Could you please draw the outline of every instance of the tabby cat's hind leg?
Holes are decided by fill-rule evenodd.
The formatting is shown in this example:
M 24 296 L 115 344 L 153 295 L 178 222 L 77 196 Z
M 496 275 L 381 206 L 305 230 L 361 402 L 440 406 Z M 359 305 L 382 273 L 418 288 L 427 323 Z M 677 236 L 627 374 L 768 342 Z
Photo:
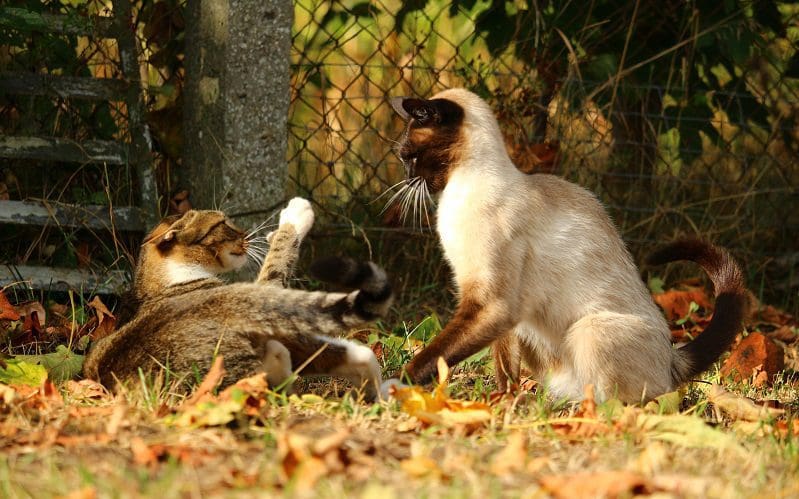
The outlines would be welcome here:
M 298 373 L 303 376 L 310 375 L 327 375 L 340 376 L 346 378 L 358 389 L 362 389 L 366 400 L 374 400 L 378 394 L 382 381 L 381 371 L 375 355 L 369 347 L 348 340 L 312 335 L 301 335 L 289 340 L 285 339 L 281 342 L 286 345 L 292 353 L 293 368 L 297 370 L 307 361 L 307 365 Z
M 266 373 L 267 380 L 270 388 L 275 388 L 286 382 L 293 375 L 291 357 L 290 351 L 281 343 L 275 340 L 269 340 L 266 345 L 266 352 L 264 358 L 263 369 Z M 289 382 L 284 389 L 289 393 L 292 393 L 292 382 Z

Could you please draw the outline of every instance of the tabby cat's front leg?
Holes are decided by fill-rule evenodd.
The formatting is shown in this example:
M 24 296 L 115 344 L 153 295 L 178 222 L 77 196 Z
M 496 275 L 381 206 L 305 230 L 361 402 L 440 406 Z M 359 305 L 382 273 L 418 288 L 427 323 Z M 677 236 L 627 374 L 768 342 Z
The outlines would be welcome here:
M 294 197 L 280 213 L 278 230 L 269 235 L 270 246 L 256 282 L 283 287 L 287 287 L 299 255 L 299 248 L 303 239 L 313 225 L 314 215 L 310 202 L 302 198 Z

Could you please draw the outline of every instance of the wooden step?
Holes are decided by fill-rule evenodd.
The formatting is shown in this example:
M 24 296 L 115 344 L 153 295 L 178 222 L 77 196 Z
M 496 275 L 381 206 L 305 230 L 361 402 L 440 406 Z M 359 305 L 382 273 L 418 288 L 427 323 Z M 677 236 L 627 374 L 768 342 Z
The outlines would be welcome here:
M 89 99 L 93 100 L 118 101 L 124 100 L 124 92 L 129 88 L 129 83 L 121 79 L 65 76 L 19 72 L 9 72 L 0 72 L 0 86 L 6 94 L 27 95 L 51 95 L 66 98 Z
M 4 288 L 11 286 L 18 286 L 24 289 L 49 290 L 65 292 L 71 290 L 86 294 L 110 294 L 119 295 L 128 289 L 129 285 L 126 272 L 119 270 L 112 270 L 101 273 L 96 273 L 88 270 L 53 267 L 18 265 L 19 266 L 5 265 L 0 267 L 0 285 Z
M 84 164 L 88 163 L 127 164 L 127 146 L 114 141 L 90 140 L 80 143 L 72 140 L 50 137 L 10 136 L 0 135 L 0 158 L 19 159 L 29 159 L 79 163 Z
M 135 207 L 116 207 L 109 211 L 109 206 L 93 205 L 78 205 L 33 201 L 0 201 L 0 224 L 14 224 L 40 226 L 55 225 L 72 228 L 85 227 L 96 230 L 135 231 L 145 231 L 140 209 Z

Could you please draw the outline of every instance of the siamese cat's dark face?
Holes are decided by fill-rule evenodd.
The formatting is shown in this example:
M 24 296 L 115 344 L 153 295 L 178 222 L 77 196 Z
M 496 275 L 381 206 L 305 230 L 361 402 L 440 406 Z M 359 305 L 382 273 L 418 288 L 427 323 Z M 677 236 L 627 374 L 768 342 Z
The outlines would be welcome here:
M 395 97 L 390 100 L 392 106 L 407 124 L 398 148 L 398 155 L 404 166 L 408 180 L 419 178 L 423 179 L 430 194 L 439 193 L 446 185 L 450 170 L 457 165 L 459 154 L 459 145 L 462 140 L 462 126 L 464 118 L 464 110 L 460 105 L 450 100 L 441 98 L 428 100 L 400 97 Z

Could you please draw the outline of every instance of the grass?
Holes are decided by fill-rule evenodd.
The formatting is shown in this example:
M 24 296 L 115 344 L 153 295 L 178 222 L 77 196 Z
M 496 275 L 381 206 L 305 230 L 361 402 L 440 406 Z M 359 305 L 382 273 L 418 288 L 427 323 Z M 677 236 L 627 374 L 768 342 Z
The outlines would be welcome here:
M 692 497 L 787 497 L 799 493 L 799 439 L 778 433 L 769 421 L 747 425 L 719 416 L 708 401 L 706 383 L 693 383 L 681 398 L 680 414 L 658 416 L 659 409 L 626 408 L 613 401 L 598 406 L 593 417 L 577 405 L 550 400 L 541 388 L 491 403 L 491 421 L 475 428 L 421 425 L 395 401 L 366 404 L 345 383 L 335 379 L 308 379 L 298 382 L 299 396 L 265 390 L 259 394 L 260 408 L 249 402 L 225 425 L 196 427 L 170 424 L 168 414 L 180 414 L 184 398 L 171 392 L 161 378 L 146 378 L 121 394 L 82 395 L 73 383 L 60 385 L 60 395 L 50 398 L 34 393 L 0 404 L 0 497 L 192 497 L 223 496 L 356 497 L 536 497 L 596 494 L 605 479 L 620 487 L 622 497 L 645 491 Z M 454 370 L 448 385 L 450 398 L 485 401 L 494 388 L 490 356 L 478 356 Z M 414 328 L 398 325 L 391 329 L 408 333 L 397 337 L 384 330 L 363 332 L 379 352 L 388 371 L 403 363 L 409 348 L 423 344 L 417 337 L 424 325 Z M 770 389 L 726 383 L 726 389 L 758 399 L 778 399 L 790 415 L 799 409 L 797 380 L 783 375 Z M 718 373 L 710 372 L 703 380 L 719 383 Z M 654 424 L 661 417 L 672 427 Z

